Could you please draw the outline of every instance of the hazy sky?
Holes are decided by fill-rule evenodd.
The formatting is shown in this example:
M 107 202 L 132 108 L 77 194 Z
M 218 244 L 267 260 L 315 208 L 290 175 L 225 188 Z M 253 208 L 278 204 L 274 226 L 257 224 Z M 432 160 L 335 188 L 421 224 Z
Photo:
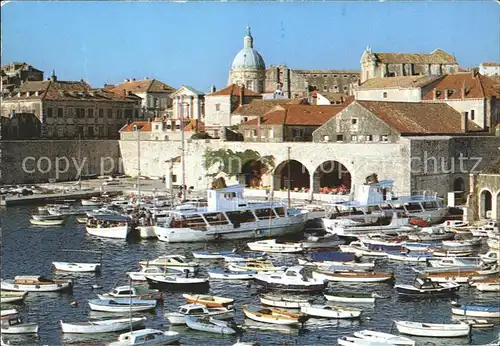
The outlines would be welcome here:
M 388 0 L 384 2 L 245 2 L 185 3 L 155 2 L 13 2 L 1 7 L 3 64 L 14 61 L 24 61 L 44 71 L 46 79 L 54 68 L 60 80 L 87 80 L 95 87 L 102 87 L 103 83 L 116 84 L 127 78 L 156 78 L 174 87 L 185 84 L 207 92 L 211 84 L 219 88 L 226 85 L 232 60 L 242 46 L 247 24 L 251 25 L 255 48 L 262 54 L 267 66 L 284 63 L 293 69 L 360 69 L 359 61 L 364 49 L 369 45 L 374 52 L 428 52 L 440 48 L 455 55 L 462 66 L 471 67 L 485 61 L 500 61 L 500 6 L 493 1 L 393 2 Z

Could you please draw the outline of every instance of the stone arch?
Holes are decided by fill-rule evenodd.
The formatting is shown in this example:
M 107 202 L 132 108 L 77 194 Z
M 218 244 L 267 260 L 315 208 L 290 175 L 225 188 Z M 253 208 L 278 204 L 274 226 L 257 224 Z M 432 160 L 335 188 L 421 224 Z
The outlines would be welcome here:
M 480 192 L 479 199 L 479 216 L 484 219 L 487 218 L 488 211 L 491 211 L 493 206 L 493 196 L 490 190 L 488 189 L 484 189 Z
M 465 182 L 463 178 L 461 177 L 457 177 L 454 179 L 453 186 L 453 190 L 455 194 L 455 203 L 460 204 L 466 203 L 466 199 L 467 193 L 465 190 Z
M 351 172 L 340 161 L 330 160 L 321 163 L 316 169 L 313 176 L 313 193 L 346 193 L 350 192 L 352 185 L 352 179 Z
M 274 188 L 277 190 L 284 190 L 288 188 L 289 177 L 291 177 L 290 182 L 290 186 L 291 190 L 306 191 L 310 188 L 310 174 L 308 169 L 301 162 L 291 159 L 293 160 L 286 160 L 277 165 L 274 171 Z
M 241 176 L 239 180 L 241 184 L 245 184 L 246 187 L 256 188 L 270 185 L 269 178 L 269 169 L 268 165 L 264 162 L 260 160 L 250 160 L 243 164 L 241 171 Z

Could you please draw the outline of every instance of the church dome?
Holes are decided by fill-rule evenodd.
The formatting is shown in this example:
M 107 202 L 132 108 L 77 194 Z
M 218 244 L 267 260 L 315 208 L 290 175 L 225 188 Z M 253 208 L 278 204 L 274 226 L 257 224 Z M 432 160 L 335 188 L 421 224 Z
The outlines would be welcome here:
M 238 53 L 235 57 L 232 64 L 232 69 L 261 69 L 265 70 L 265 64 L 264 60 L 260 54 L 257 50 L 253 48 L 253 38 L 250 32 L 250 27 L 247 27 L 247 34 L 244 38 L 244 47 Z

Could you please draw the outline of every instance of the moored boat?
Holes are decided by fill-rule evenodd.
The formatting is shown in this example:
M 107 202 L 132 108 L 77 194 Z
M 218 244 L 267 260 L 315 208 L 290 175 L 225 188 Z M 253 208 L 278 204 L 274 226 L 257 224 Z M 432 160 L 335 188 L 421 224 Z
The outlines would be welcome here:
M 376 272 L 334 272 L 317 269 L 312 272 L 313 278 L 331 281 L 356 282 L 375 282 L 394 281 L 394 273 Z
M 6 291 L 2 290 L 0 293 L 0 303 L 4 304 L 11 303 L 18 303 L 23 301 L 26 296 L 27 296 L 28 292 L 24 292 L 22 291 L 18 292 L 14 291 Z
M 170 269 L 164 270 L 159 267 L 154 267 L 156 266 L 150 267 L 142 266 L 140 271 L 138 272 L 127 272 L 127 275 L 134 281 L 147 281 L 146 276 L 153 277 L 157 277 L 155 276 L 161 277 L 167 275 L 183 275 L 184 273 L 180 271 L 174 269 L 168 270 Z
M 22 319 L 18 311 L 14 309 L 10 309 L 8 310 L 2 310 L 0 314 L 0 327 L 1 334 L 34 334 L 38 333 L 39 326 L 35 323 L 25 323 Z
M 404 252 L 400 252 L 402 253 L 387 253 L 387 257 L 389 260 L 393 260 L 407 262 L 426 262 L 428 259 L 433 257 L 433 256 L 429 254 L 410 253 Z
M 91 310 L 105 312 L 117 312 L 121 313 L 126 312 L 133 312 L 153 310 L 157 307 L 157 300 L 143 300 L 137 299 L 131 298 L 133 299 L 93 299 L 88 301 Z
M 66 219 L 62 219 L 58 218 L 60 219 L 44 219 L 40 220 L 32 219 L 29 220 L 31 224 L 39 226 L 59 226 L 64 224 L 65 220 Z
M 186 294 L 182 295 L 186 302 L 191 303 L 195 303 L 205 305 L 205 306 L 214 308 L 219 307 L 224 307 L 229 308 L 233 305 L 235 299 L 222 297 L 206 295 L 202 295 L 198 294 L 194 295 Z
M 302 314 L 298 314 L 289 312 L 284 310 L 276 309 L 265 307 L 250 305 L 243 304 L 242 309 L 246 317 L 253 320 L 260 322 L 266 323 L 286 325 L 295 325 L 304 324 L 309 318 L 309 316 Z
M 500 306 L 496 305 L 463 305 L 453 302 L 452 305 L 452 313 L 458 315 L 474 317 L 496 318 L 500 318 Z
M 362 330 L 360 331 L 354 332 L 354 336 L 363 340 L 370 341 L 379 342 L 383 343 L 387 345 L 393 345 L 404 346 L 402 345 L 414 346 L 416 342 L 406 337 L 376 331 L 370 330 Z
M 230 253 L 232 254 L 227 254 L 223 257 L 226 262 L 237 262 L 256 261 L 262 261 L 267 259 L 267 254 L 265 253 L 242 253 L 244 254 Z
M 263 305 L 278 307 L 285 308 L 297 309 L 302 306 L 306 306 L 310 305 L 311 299 L 306 299 L 299 297 L 280 295 L 279 296 L 275 295 L 265 294 L 260 296 L 260 300 Z
M 206 278 L 194 278 L 175 276 L 170 275 L 158 276 L 151 276 L 146 275 L 146 279 L 151 288 L 155 288 L 168 290 L 174 291 L 197 292 L 204 292 L 209 290 L 209 280 Z
M 196 273 L 199 269 L 199 263 L 195 262 L 188 261 L 185 256 L 179 255 L 164 255 L 152 260 L 143 260 L 139 262 L 140 265 L 149 267 L 152 266 L 157 266 L 163 268 L 168 268 L 175 269 L 182 272 L 187 271 L 191 273 Z
M 129 216 L 115 215 L 97 215 L 99 214 L 88 217 L 86 228 L 87 233 L 97 236 L 107 238 L 122 239 L 126 239 L 130 231 L 132 231 L 130 224 L 132 220 Z
M 327 318 L 350 319 L 359 318 L 364 310 L 354 308 L 326 305 L 310 305 L 308 306 L 303 306 L 300 308 L 301 312 L 311 316 Z
M 43 276 L 16 276 L 13 280 L 9 279 L 1 279 L 0 286 L 2 290 L 12 291 L 31 292 L 49 292 L 69 290 L 73 288 L 73 280 L 69 279 L 50 279 Z
M 234 317 L 234 310 L 223 307 L 209 308 L 204 305 L 194 303 L 190 304 L 187 304 L 180 306 L 177 312 L 169 312 L 164 314 L 164 317 L 173 325 L 179 325 L 186 324 L 185 317 L 188 316 L 202 317 L 203 316 L 213 317 L 219 319 L 229 319 Z
M 324 279 L 311 278 L 307 278 L 304 271 L 304 267 L 300 266 L 294 266 L 289 268 L 285 272 L 273 273 L 260 273 L 254 276 L 254 281 L 259 285 L 267 289 L 272 289 L 285 291 L 314 292 L 325 290 L 328 284 Z
M 267 272 L 280 272 L 286 270 L 286 266 L 276 266 L 270 261 L 249 261 L 247 262 L 229 262 L 226 267 L 232 271 L 246 271 Z
M 422 277 L 428 278 L 435 282 L 447 282 L 466 283 L 471 280 L 475 281 L 478 280 L 485 279 L 492 276 L 496 276 L 500 273 L 499 269 L 474 270 L 466 269 L 456 269 L 446 270 L 446 267 L 445 270 L 435 271 L 425 271 L 427 270 L 421 271 Z
M 378 295 L 373 293 L 355 292 L 331 292 L 327 293 L 324 293 L 324 297 L 329 301 L 343 302 L 358 303 L 375 303 L 376 298 L 381 297 Z
M 215 268 L 217 269 L 210 269 L 206 271 L 211 279 L 228 280 L 248 280 L 253 279 L 253 277 L 258 273 L 255 271 L 232 271 L 226 268 L 220 269 Z
M 456 283 L 452 282 L 440 283 L 434 282 L 427 278 L 422 278 L 418 277 L 414 280 L 412 285 L 401 284 L 395 285 L 395 289 L 397 293 L 401 295 L 412 296 L 442 296 L 453 295 L 459 291 L 460 285 Z
M 176 343 L 181 339 L 181 334 L 177 332 L 171 331 L 164 331 L 153 329 L 146 328 L 130 332 L 124 333 L 119 336 L 117 341 L 108 344 L 108 346 L 123 346 L 146 345 L 167 345 Z
M 91 334 L 100 333 L 114 332 L 126 330 L 132 328 L 134 329 L 142 327 L 147 319 L 146 317 L 138 317 L 134 318 L 112 319 L 98 321 L 78 322 L 68 323 L 61 320 L 59 322 L 61 329 L 63 333 Z
M 185 319 L 187 325 L 190 329 L 220 334 L 229 335 L 237 333 L 235 326 L 225 321 L 215 319 L 207 316 L 198 317 L 194 316 L 186 316 Z
M 484 263 L 500 263 L 500 251 L 488 251 L 487 253 L 479 255 L 481 259 Z
M 210 251 L 206 250 L 194 250 L 196 251 L 192 251 L 193 257 L 199 259 L 224 259 L 224 256 L 228 255 L 233 254 L 233 251 L 227 250 L 223 250 L 219 251 L 215 250 Z
M 131 298 L 142 300 L 156 300 L 160 302 L 163 301 L 163 294 L 157 290 L 153 290 L 142 286 L 128 285 L 118 286 L 108 293 L 102 294 L 98 294 L 98 298 L 103 300 L 107 299 L 111 299 L 115 300 L 120 299 L 125 299 L 126 302 Z
M 304 251 L 304 249 L 300 243 L 279 243 L 274 239 L 268 239 L 266 240 L 262 240 L 254 242 L 246 243 L 250 250 L 254 251 L 258 251 L 272 253 L 299 253 Z
M 101 267 L 101 263 L 87 263 L 65 262 L 52 262 L 56 270 L 60 271 L 71 272 L 95 272 L 100 271 Z
M 468 336 L 471 330 L 471 326 L 467 324 L 463 323 L 457 324 L 437 324 L 417 322 L 407 321 L 394 321 L 396 327 L 400 333 L 417 336 L 434 337 L 459 337 Z

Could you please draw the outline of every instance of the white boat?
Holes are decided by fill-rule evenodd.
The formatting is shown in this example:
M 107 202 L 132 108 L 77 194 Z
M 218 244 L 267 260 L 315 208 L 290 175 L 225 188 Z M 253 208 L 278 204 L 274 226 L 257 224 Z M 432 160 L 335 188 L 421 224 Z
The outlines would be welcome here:
M 165 313 L 164 317 L 173 325 L 179 325 L 186 324 L 185 317 L 188 316 L 202 317 L 203 316 L 213 317 L 219 319 L 229 319 L 234 317 L 234 310 L 223 307 L 209 308 L 204 305 L 200 304 L 193 303 L 191 304 L 187 304 L 180 306 L 177 312 Z
M 108 293 L 102 294 L 98 294 L 98 298 L 103 300 L 108 299 L 126 299 L 127 302 L 131 298 L 145 300 L 152 300 L 163 301 L 163 293 L 157 290 L 150 289 L 146 287 L 141 286 L 127 285 L 122 286 L 118 286 Z
M 500 292 L 500 280 L 496 282 L 477 282 L 473 284 L 478 291 L 487 292 Z
M 489 238 L 487 241 L 487 245 L 489 246 L 490 250 L 494 250 L 499 251 L 500 249 L 500 240 L 498 239 L 493 238 Z
M 82 322 L 66 323 L 61 320 L 59 322 L 62 332 L 65 333 L 92 334 L 99 333 L 116 332 L 126 330 L 131 328 L 136 329 L 142 327 L 147 319 L 146 317 L 138 317 L 134 318 L 112 319 L 107 320 Z
M 335 248 L 341 245 L 345 244 L 345 241 L 336 235 L 328 235 L 326 236 L 310 236 L 305 240 L 300 243 L 303 248 L 308 250 L 312 249 L 316 249 Z
M 228 254 L 224 255 L 224 261 L 229 262 L 234 262 L 261 261 L 266 260 L 268 256 L 267 255 L 266 253 L 242 253 L 244 254 L 230 253 L 232 254 Z
M 118 338 L 118 341 L 113 342 L 108 344 L 108 346 L 114 346 L 155 345 L 165 345 L 174 344 L 178 342 L 181 338 L 181 334 L 177 332 L 171 331 L 164 331 L 153 329 L 147 328 L 121 334 Z
M 138 226 L 136 227 L 139 231 L 141 239 L 156 239 L 157 237 L 156 233 L 155 232 L 155 227 L 153 226 Z
M 403 345 L 414 346 L 416 342 L 406 337 L 376 331 L 370 330 L 362 330 L 360 331 L 354 332 L 354 336 L 361 339 L 366 340 L 380 342 L 390 345 L 394 345 L 403 346 Z
M 500 318 L 500 307 L 497 305 L 492 306 L 482 305 L 463 305 L 453 302 L 452 305 L 452 313 L 458 315 L 473 317 L 496 318 Z
M 199 263 L 195 262 L 188 261 L 185 256 L 179 255 L 164 255 L 152 260 L 143 260 L 139 262 L 140 265 L 148 267 L 153 266 L 157 266 L 157 267 L 174 269 L 183 272 L 187 271 L 190 273 L 196 273 L 199 269 Z
M 16 276 L 13 280 L 9 279 L 2 279 L 0 283 L 1 290 L 24 292 L 52 292 L 59 291 L 68 290 L 72 289 L 73 285 L 73 280 L 69 279 L 49 279 L 42 276 Z
M 312 300 L 303 298 L 283 295 L 275 295 L 265 294 L 260 296 L 260 300 L 262 305 L 272 306 L 276 307 L 297 309 L 303 306 L 308 306 Z
M 105 312 L 133 312 L 153 310 L 157 307 L 157 301 L 155 300 L 124 299 L 93 299 L 88 301 L 91 310 Z
M 362 242 L 358 241 L 354 241 L 347 245 L 340 245 L 339 248 L 342 252 L 354 253 L 359 256 L 370 256 L 383 257 L 387 257 L 387 252 L 386 252 L 382 250 L 375 250 L 371 249 L 363 244 Z M 398 254 L 399 252 L 401 250 L 398 250 Z
M 104 202 L 101 198 L 95 197 L 93 197 L 89 199 L 82 199 L 81 202 L 82 206 L 100 206 L 104 204 Z
M 481 270 L 482 266 L 477 261 L 473 260 L 453 257 L 445 257 L 440 259 L 430 259 L 426 262 L 432 267 L 441 268 L 451 267 L 456 268 L 464 268 Z
M 222 269 L 208 269 L 207 272 L 209 276 L 211 279 L 226 280 L 248 280 L 253 279 L 253 277 L 258 273 L 255 271 L 232 271 L 226 268 Z
M 162 277 L 166 275 L 166 274 L 171 275 L 178 275 L 183 274 L 182 272 L 175 270 L 170 270 L 165 271 L 165 270 L 159 267 L 153 266 L 154 267 L 141 266 L 141 270 L 138 272 L 127 272 L 127 275 L 134 281 L 147 281 L 146 276 L 146 275 L 153 278 L 156 277 Z
M 485 254 L 483 254 L 479 255 L 481 259 L 484 263 L 497 263 L 497 261 L 500 265 L 500 251 L 489 251 Z
M 231 326 L 228 322 L 215 319 L 210 317 L 206 317 L 186 316 L 185 319 L 187 325 L 190 329 L 220 334 L 227 335 L 231 335 L 237 333 L 236 329 Z
M 53 220 L 49 219 L 39 220 L 31 219 L 29 220 L 31 224 L 39 226 L 59 226 L 64 224 L 65 220 L 66 219 L 55 219 Z
M 409 240 L 422 242 L 437 241 L 449 239 L 453 239 L 455 237 L 455 233 L 449 232 L 444 227 L 440 226 L 434 226 L 430 227 L 422 227 L 418 232 L 408 235 Z
M 400 261 L 407 262 L 426 262 L 428 259 L 433 257 L 433 256 L 429 254 L 425 254 L 411 253 L 402 252 L 400 253 L 387 253 L 387 258 L 390 260 Z
M 34 220 L 60 220 L 64 219 L 64 216 L 60 214 L 54 214 L 56 215 L 48 214 L 34 214 L 30 217 Z
M 266 323 L 276 324 L 283 325 L 297 325 L 305 323 L 309 318 L 309 317 L 303 314 L 298 314 L 283 310 L 271 308 L 243 304 L 242 309 L 246 317 L 255 321 Z
M 494 276 L 498 277 L 500 270 L 496 268 L 492 269 L 481 270 L 462 268 L 449 268 L 435 268 L 439 270 L 434 270 L 430 271 L 426 269 L 420 273 L 426 278 L 428 278 L 435 282 L 447 282 L 466 283 L 470 281 L 476 281 L 489 278 Z
M 468 324 L 463 323 L 457 324 L 436 324 L 426 323 L 407 321 L 394 321 L 397 328 L 400 333 L 417 336 L 432 337 L 457 337 L 468 336 L 470 333 L 472 327 Z
M 129 226 L 132 220 L 128 216 L 114 215 L 95 215 L 88 218 L 86 226 L 86 230 L 89 234 L 101 237 L 107 238 L 122 239 L 126 239 L 128 234 L 131 230 Z
M 227 268 L 232 271 L 239 272 L 243 271 L 244 272 L 250 271 L 265 272 L 269 273 L 270 272 L 280 272 L 286 270 L 287 266 L 276 266 L 270 261 L 249 261 L 240 263 L 236 262 L 229 262 Z
M 275 239 L 268 239 L 249 243 L 246 245 L 253 251 L 259 251 L 271 253 L 297 253 L 305 251 L 301 243 L 277 243 Z
M 376 263 L 370 262 L 365 262 L 361 263 L 346 261 L 310 261 L 303 259 L 299 258 L 298 261 L 299 265 L 309 266 L 326 267 L 343 267 L 347 270 L 352 270 L 369 271 L 374 269 Z
M 337 343 L 340 346 L 390 346 L 395 344 L 393 344 L 387 343 L 379 341 L 367 340 L 359 338 L 352 336 L 342 336 L 338 338 Z
M 86 263 L 64 262 L 52 262 L 56 270 L 60 271 L 73 272 L 95 272 L 100 271 L 101 267 L 101 263 Z
M 243 197 L 244 185 L 235 185 L 220 189 L 211 189 L 207 191 L 208 206 L 204 208 L 197 208 L 186 210 L 174 210 L 163 226 L 155 225 L 155 231 L 159 240 L 169 242 L 199 242 L 234 239 L 247 239 L 269 237 L 275 237 L 294 234 L 302 230 L 307 220 L 308 212 L 295 209 L 288 209 L 286 204 L 273 202 L 257 203 L 249 203 Z
M 359 318 L 364 310 L 354 308 L 346 307 L 335 306 L 325 305 L 310 305 L 300 307 L 301 312 L 311 316 L 327 318 L 346 319 L 350 319 Z
M 296 292 L 300 291 L 305 292 L 312 292 L 324 290 L 328 284 L 324 279 L 312 278 L 306 277 L 303 266 L 294 266 L 289 268 L 285 272 L 273 273 L 260 273 L 254 276 L 254 281 L 259 285 L 267 289 L 272 289 L 284 291 L 292 291 Z
M 442 243 L 443 246 L 449 248 L 466 248 L 473 247 L 481 245 L 481 239 L 475 238 L 476 239 L 460 240 L 443 240 Z
M 375 282 L 394 281 L 394 277 L 393 273 L 377 272 L 343 272 L 329 271 L 318 269 L 312 271 L 312 277 L 316 279 L 332 281 L 355 282 Z
M 0 303 L 4 304 L 11 303 L 22 302 L 28 293 L 29 292 L 25 292 L 5 291 L 3 289 L 0 293 Z
M 205 250 L 194 250 L 196 251 L 192 251 L 193 257 L 199 259 L 224 259 L 224 256 L 231 254 L 233 254 L 233 251 L 227 250 L 220 251 L 216 250 L 211 251 Z
M 329 301 L 343 302 L 356 303 L 375 303 L 375 299 L 382 297 L 374 293 L 356 292 L 331 292 L 329 293 L 324 293 L 324 297 Z
M 14 308 L 9 310 L 2 310 L 0 316 L 1 334 L 34 334 L 38 333 L 39 324 L 33 323 L 24 323 L 18 312 Z

